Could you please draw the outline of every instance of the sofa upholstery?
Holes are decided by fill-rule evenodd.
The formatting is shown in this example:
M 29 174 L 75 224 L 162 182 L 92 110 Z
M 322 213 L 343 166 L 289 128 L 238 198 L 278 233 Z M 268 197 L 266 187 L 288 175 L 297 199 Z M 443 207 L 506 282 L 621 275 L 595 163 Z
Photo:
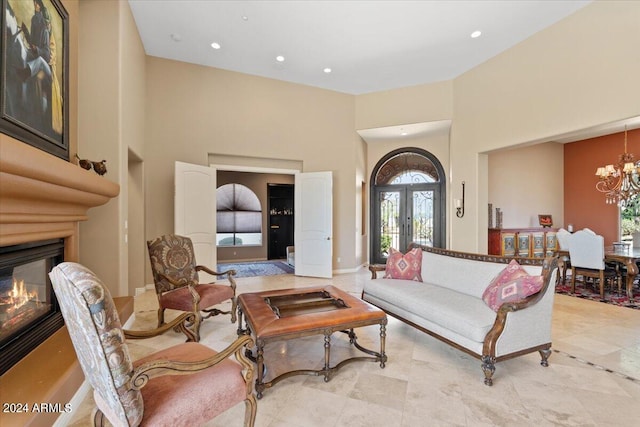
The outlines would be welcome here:
M 482 299 L 485 289 L 513 258 L 464 253 L 435 248 L 421 246 L 423 257 L 421 271 L 423 282 L 394 279 L 377 278 L 377 272 L 385 270 L 385 266 L 369 266 L 373 277 L 364 284 L 362 298 L 392 315 L 449 344 L 481 360 L 485 377 L 485 384 L 491 385 L 496 362 L 538 350 L 542 357 L 541 365 L 547 366 L 551 345 L 551 324 L 554 292 L 548 288 L 555 283 L 557 258 L 537 259 L 517 259 L 529 275 L 543 275 L 542 289 L 537 293 L 517 302 L 503 304 L 496 313 Z

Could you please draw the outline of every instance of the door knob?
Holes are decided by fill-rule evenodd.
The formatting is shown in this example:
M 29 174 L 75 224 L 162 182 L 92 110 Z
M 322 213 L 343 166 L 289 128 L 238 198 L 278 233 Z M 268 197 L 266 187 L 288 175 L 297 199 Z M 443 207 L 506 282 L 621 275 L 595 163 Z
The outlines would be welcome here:
M 327 237 L 326 240 L 331 240 L 331 237 Z

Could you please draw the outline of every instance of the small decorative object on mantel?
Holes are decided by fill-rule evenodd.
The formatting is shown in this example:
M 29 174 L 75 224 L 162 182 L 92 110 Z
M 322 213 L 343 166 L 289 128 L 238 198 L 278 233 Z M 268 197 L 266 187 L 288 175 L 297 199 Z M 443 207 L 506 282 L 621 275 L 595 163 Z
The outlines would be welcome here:
M 107 171 L 106 164 L 106 160 L 103 160 L 99 162 L 92 162 L 93 168 L 95 172 L 99 175 L 104 175 Z
M 86 159 L 81 159 L 76 153 L 75 157 L 77 158 L 79 166 L 84 169 L 89 170 L 93 169 L 97 174 L 101 176 L 106 174 L 107 170 L 106 165 L 106 160 L 99 161 L 93 161 Z
M 545 227 L 550 227 L 553 225 L 552 216 L 553 215 L 547 214 L 539 214 L 538 217 L 540 226 Z
M 76 159 L 78 159 L 78 165 L 82 168 L 88 170 L 90 170 L 92 166 L 90 161 L 85 159 L 81 159 L 76 153 L 75 155 Z

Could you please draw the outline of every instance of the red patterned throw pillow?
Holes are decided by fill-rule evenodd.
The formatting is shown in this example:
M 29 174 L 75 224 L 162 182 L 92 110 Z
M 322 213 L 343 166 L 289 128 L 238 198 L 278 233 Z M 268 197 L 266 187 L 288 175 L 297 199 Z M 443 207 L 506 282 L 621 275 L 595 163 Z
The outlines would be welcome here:
M 393 248 L 390 248 L 389 255 L 387 259 L 386 268 L 384 278 L 403 279 L 421 282 L 423 281 L 421 276 L 422 254 L 422 250 L 419 248 L 415 248 L 409 251 L 405 254 Z
M 482 297 L 485 303 L 493 310 L 497 312 L 504 303 L 519 301 L 540 291 L 543 283 L 543 276 L 531 276 L 518 264 L 516 260 L 512 260 L 490 283 L 484 292 Z

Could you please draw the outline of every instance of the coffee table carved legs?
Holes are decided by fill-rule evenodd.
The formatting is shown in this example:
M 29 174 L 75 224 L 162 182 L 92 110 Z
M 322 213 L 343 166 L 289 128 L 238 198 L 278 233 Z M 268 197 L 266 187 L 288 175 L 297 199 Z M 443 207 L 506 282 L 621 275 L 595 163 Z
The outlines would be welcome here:
M 247 355 L 257 366 L 257 378 L 255 383 L 256 397 L 261 400 L 264 390 L 272 387 L 277 383 L 289 377 L 296 375 L 306 375 L 323 376 L 325 382 L 329 382 L 341 367 L 351 362 L 368 360 L 380 362 L 380 367 L 384 369 L 387 359 L 385 352 L 386 324 L 386 319 L 380 326 L 380 352 L 376 352 L 362 347 L 357 341 L 357 337 L 353 329 L 346 331 L 339 331 L 348 335 L 350 343 L 360 351 L 374 357 L 365 356 L 353 357 L 343 360 L 333 367 L 331 365 L 331 337 L 334 331 L 329 329 L 323 331 L 324 341 L 324 365 L 322 369 L 317 370 L 303 369 L 290 371 L 279 375 L 268 382 L 264 382 L 266 370 L 266 366 L 264 362 L 264 349 L 265 341 L 257 338 L 256 343 L 255 357 L 251 350 L 247 350 Z M 251 333 L 247 324 L 246 328 L 238 327 L 238 335 Z M 241 310 L 237 319 L 242 320 Z
M 298 289 L 287 289 L 254 293 L 245 293 L 238 296 L 238 322 L 237 335 L 251 335 L 255 342 L 255 349 L 246 351 L 247 355 L 257 366 L 257 376 L 255 384 L 256 398 L 261 399 L 266 389 L 289 377 L 296 375 L 323 376 L 324 382 L 329 382 L 341 367 L 355 361 L 370 361 L 379 362 L 381 368 L 385 367 L 387 359 L 385 348 L 387 318 L 384 312 L 358 298 L 330 285 Z M 274 369 L 270 380 L 266 381 L 265 345 L 272 343 L 313 336 L 323 335 L 324 359 L 320 369 L 303 369 L 293 370 L 277 375 Z M 331 359 L 332 335 L 336 332 L 342 332 L 348 335 L 350 344 L 365 354 L 347 358 L 332 366 Z M 363 348 L 358 342 L 354 329 L 380 324 L 380 352 Z M 358 352 L 351 351 L 349 355 Z

